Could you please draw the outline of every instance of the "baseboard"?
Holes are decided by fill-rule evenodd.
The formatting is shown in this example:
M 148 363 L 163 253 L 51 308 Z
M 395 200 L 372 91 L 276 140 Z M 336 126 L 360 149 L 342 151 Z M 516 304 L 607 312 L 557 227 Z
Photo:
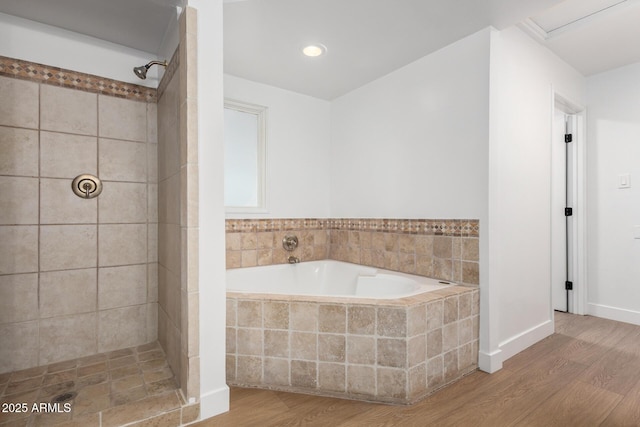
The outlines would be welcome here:
M 594 316 L 608 319 L 633 324 L 640 325 L 640 312 L 636 311 L 603 305 L 599 304 L 589 303 L 587 305 L 587 314 Z
M 502 360 L 504 361 L 515 355 L 541 340 L 554 333 L 554 325 L 552 320 L 548 320 L 532 328 L 506 340 L 500 343 L 499 347 L 502 352 Z
M 221 414 L 229 410 L 229 388 L 225 384 L 225 386 L 202 395 L 200 399 L 200 420 L 202 420 Z
M 502 350 L 496 350 L 496 351 L 489 353 L 482 351 L 479 352 L 478 366 L 480 370 L 489 373 L 493 373 L 501 369 L 502 369 Z

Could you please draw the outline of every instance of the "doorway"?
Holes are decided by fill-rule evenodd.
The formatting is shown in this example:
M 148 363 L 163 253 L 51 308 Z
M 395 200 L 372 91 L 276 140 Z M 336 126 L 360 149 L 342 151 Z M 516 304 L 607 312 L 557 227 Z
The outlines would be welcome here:
M 554 109 L 551 144 L 551 187 L 551 303 L 553 310 L 580 314 L 584 313 L 583 299 L 586 293 L 585 247 L 584 243 L 586 214 L 584 169 L 586 164 L 584 145 L 584 109 L 570 102 L 558 94 L 554 94 Z

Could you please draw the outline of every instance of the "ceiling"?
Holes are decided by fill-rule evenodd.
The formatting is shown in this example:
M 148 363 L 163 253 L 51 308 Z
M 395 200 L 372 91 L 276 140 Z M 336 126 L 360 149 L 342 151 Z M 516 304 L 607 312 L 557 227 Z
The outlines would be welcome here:
M 521 26 L 585 76 L 640 61 L 640 0 L 342 0 L 224 0 L 224 72 L 241 77 L 325 99 L 333 99 L 462 38 L 490 25 L 501 29 L 525 20 Z M 168 25 L 176 16 L 176 6 L 184 5 L 184 0 L 25 0 L 0 0 L 0 12 L 56 26 L 147 52 L 159 52 Z M 323 43 L 328 53 L 318 58 L 306 58 L 301 53 L 301 48 L 309 43 Z

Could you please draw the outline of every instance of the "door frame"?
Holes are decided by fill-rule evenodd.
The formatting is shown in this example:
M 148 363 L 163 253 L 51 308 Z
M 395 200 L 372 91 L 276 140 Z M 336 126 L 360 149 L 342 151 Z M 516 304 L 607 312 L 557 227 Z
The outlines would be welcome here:
M 572 244 L 571 257 L 573 289 L 569 298 L 569 312 L 582 315 L 586 314 L 588 285 L 587 268 L 586 264 L 587 258 L 587 182 L 586 117 L 586 108 L 560 93 L 552 88 L 552 108 L 551 145 L 554 141 L 553 135 L 556 110 L 575 117 L 575 127 L 572 131 L 573 135 L 573 154 L 572 159 L 573 177 L 572 188 L 574 196 L 572 231 Z M 550 288 L 550 307 L 553 315 L 553 290 Z M 555 206 L 552 199 L 551 204 L 552 211 L 562 207 Z M 551 262 L 552 266 L 559 262 L 552 257 Z M 551 181 L 552 189 L 555 184 L 552 173 Z M 550 280 L 552 286 L 557 285 Z

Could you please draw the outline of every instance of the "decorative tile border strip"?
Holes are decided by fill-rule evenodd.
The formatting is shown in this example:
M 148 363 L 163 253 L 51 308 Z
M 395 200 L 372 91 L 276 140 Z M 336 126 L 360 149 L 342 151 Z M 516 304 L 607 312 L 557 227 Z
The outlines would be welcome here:
M 151 103 L 156 103 L 156 89 L 145 87 L 89 74 L 2 56 L 0 56 L 0 76 L 12 77 L 44 84 L 80 90 L 88 92 Z
M 180 46 L 178 46 L 173 54 L 171 59 L 168 64 L 166 68 L 162 78 L 158 86 L 157 93 L 157 98 L 160 99 L 164 93 L 165 90 L 168 85 L 178 69 L 180 64 Z
M 318 219 L 309 218 L 275 219 L 226 219 L 226 232 L 230 233 L 239 232 L 255 232 L 317 229 L 363 231 L 375 231 L 408 234 L 479 237 L 479 221 L 471 219 L 404 219 L 352 218 L 342 219 L 338 218 Z

